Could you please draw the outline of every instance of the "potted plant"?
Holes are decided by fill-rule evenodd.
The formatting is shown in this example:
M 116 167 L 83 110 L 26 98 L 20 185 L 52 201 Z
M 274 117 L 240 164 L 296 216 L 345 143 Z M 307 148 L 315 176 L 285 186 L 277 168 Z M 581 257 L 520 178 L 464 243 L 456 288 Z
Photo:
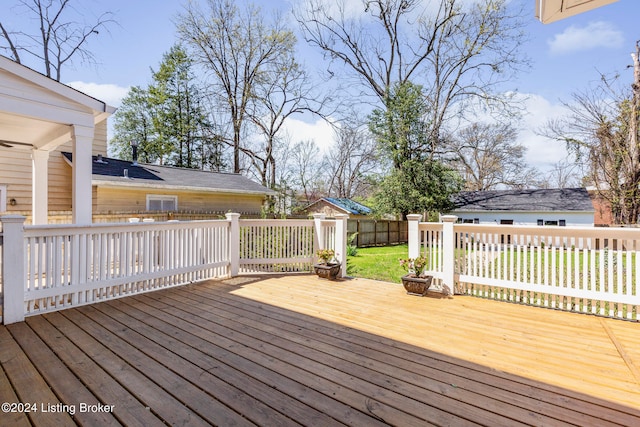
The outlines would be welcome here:
M 316 256 L 319 258 L 319 262 L 316 264 L 314 264 L 314 271 L 319 277 L 324 278 L 331 280 L 334 280 L 339 276 L 341 264 L 335 259 L 335 251 L 331 249 L 321 249 L 316 252 Z
M 401 278 L 404 287 L 408 294 L 412 295 L 425 296 L 431 284 L 433 277 L 425 274 L 424 271 L 427 264 L 427 258 L 420 256 L 416 258 L 402 259 L 399 260 L 400 264 L 408 273 Z

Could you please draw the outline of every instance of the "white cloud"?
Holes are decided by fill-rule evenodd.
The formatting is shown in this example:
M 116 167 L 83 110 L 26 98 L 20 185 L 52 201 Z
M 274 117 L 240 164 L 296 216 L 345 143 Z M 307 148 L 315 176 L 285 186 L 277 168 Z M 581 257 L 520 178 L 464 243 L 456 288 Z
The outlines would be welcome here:
M 569 26 L 564 32 L 555 35 L 553 39 L 548 41 L 549 50 L 553 54 L 564 54 L 590 50 L 596 48 L 618 48 L 622 46 L 624 42 L 624 38 L 622 32 L 609 22 L 598 21 L 589 23 L 586 27 Z
M 323 153 L 333 145 L 334 141 L 334 130 L 330 124 L 326 121 L 319 118 L 309 122 L 293 118 L 289 118 L 285 121 L 284 128 L 285 132 L 290 136 L 292 144 L 302 141 L 311 140 L 315 141 L 321 152 Z
M 129 91 L 130 87 L 123 87 L 113 84 L 102 84 L 78 81 L 74 81 L 66 84 L 88 95 L 106 103 L 111 106 L 115 107 L 119 107 L 123 98 L 126 96 Z
M 526 113 L 523 118 L 522 126 L 519 133 L 518 142 L 527 147 L 527 152 L 525 157 L 528 163 L 537 168 L 543 170 L 547 170 L 559 161 L 567 158 L 568 154 L 565 144 L 561 142 L 552 140 L 538 134 L 549 120 L 565 116 L 570 112 L 563 105 L 558 103 L 554 104 L 540 95 L 532 94 L 528 94 L 525 103 Z

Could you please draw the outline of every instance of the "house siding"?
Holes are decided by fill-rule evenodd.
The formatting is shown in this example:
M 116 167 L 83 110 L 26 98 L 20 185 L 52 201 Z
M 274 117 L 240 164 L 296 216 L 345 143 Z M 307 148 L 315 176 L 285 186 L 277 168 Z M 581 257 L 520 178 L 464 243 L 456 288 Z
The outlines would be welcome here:
M 537 220 L 550 221 L 555 221 L 566 220 L 566 226 L 594 226 L 594 217 L 593 212 L 570 212 L 566 211 L 532 212 L 496 211 L 487 212 L 485 211 L 472 211 L 454 210 L 452 214 L 458 216 L 459 221 L 471 220 L 478 219 L 480 224 L 500 224 L 502 221 L 513 220 L 513 225 L 537 225 Z
M 184 191 L 175 191 L 168 189 L 127 189 L 123 188 L 94 186 L 94 213 L 126 212 L 137 213 L 146 211 L 146 205 L 147 195 L 165 195 L 178 197 L 178 211 L 203 212 L 234 212 L 260 214 L 265 198 L 263 195 L 253 195 L 208 193 Z

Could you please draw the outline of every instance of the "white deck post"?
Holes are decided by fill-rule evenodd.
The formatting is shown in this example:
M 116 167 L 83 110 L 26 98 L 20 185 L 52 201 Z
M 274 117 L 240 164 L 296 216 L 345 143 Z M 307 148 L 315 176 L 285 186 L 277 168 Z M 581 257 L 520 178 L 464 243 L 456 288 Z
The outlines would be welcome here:
M 24 306 L 25 286 L 24 233 L 24 225 L 25 217 L 18 215 L 8 215 L 0 217 L 2 223 L 3 235 L 2 268 L 4 305 L 3 306 L 3 324 L 9 324 L 24 321 Z
M 443 224 L 443 278 L 442 276 L 444 286 L 448 287 L 448 291 L 451 295 L 454 293 L 455 267 L 455 241 L 454 224 L 457 220 L 457 216 L 453 215 L 445 215 L 441 217 Z
M 422 216 L 423 215 L 417 214 L 407 214 L 408 226 L 408 257 L 414 259 L 420 256 L 420 247 L 421 243 L 420 241 L 419 222 Z
M 346 278 L 347 272 L 347 223 L 349 216 L 348 214 L 336 214 L 335 241 L 335 253 L 336 258 L 341 264 L 341 276 Z
M 322 221 L 326 218 L 325 214 L 316 213 L 313 214 L 314 222 L 314 247 L 313 256 L 315 257 L 316 252 L 321 249 L 324 249 L 324 230 L 322 226 Z
M 48 169 L 49 151 L 43 150 L 33 149 L 31 153 L 32 163 L 32 219 L 31 223 L 35 225 L 48 224 Z
M 232 277 L 238 276 L 239 272 L 240 250 L 240 233 L 239 222 L 240 214 L 236 213 L 227 213 L 225 218 L 230 222 L 229 243 L 230 271 L 231 278 Z

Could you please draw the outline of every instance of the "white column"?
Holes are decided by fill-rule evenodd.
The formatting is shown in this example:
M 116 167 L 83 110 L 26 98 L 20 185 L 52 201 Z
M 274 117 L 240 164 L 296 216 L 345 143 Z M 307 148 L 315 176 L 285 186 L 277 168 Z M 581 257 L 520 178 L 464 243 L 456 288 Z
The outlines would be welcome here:
M 443 284 L 446 288 L 445 290 L 452 296 L 454 292 L 455 270 L 455 239 L 454 224 L 457 220 L 457 216 L 453 215 L 445 215 L 441 217 L 443 224 Z
M 26 277 L 25 273 L 24 226 L 25 217 L 18 215 L 9 215 L 0 217 L 2 223 L 3 235 L 2 268 L 4 305 L 3 306 L 3 324 L 9 324 L 24 321 L 24 307 L 25 285 Z
M 347 222 L 350 215 L 344 214 L 335 214 L 336 222 L 335 233 L 335 246 L 336 258 L 341 264 L 341 276 L 346 278 L 347 274 Z
M 32 162 L 32 224 L 39 225 L 48 223 L 48 167 L 49 151 L 36 149 L 33 149 L 31 154 Z
M 72 204 L 72 209 L 73 223 L 87 225 L 92 224 L 92 148 L 94 133 L 94 128 L 82 126 L 73 125 L 72 137 L 73 143 L 73 162 L 72 193 L 73 197 Z
M 239 260 L 240 239 L 239 222 L 240 214 L 236 213 L 227 213 L 225 216 L 230 223 L 229 246 L 230 268 L 230 273 L 231 277 L 238 276 L 239 272 Z
M 408 257 L 414 259 L 420 256 L 420 247 L 421 243 L 420 241 L 419 222 L 422 216 L 423 215 L 417 214 L 407 214 L 408 226 Z
M 322 221 L 326 218 L 325 214 L 317 213 L 313 214 L 314 222 L 314 253 L 313 251 L 314 258 L 317 251 L 324 248 L 324 229 L 322 226 Z

